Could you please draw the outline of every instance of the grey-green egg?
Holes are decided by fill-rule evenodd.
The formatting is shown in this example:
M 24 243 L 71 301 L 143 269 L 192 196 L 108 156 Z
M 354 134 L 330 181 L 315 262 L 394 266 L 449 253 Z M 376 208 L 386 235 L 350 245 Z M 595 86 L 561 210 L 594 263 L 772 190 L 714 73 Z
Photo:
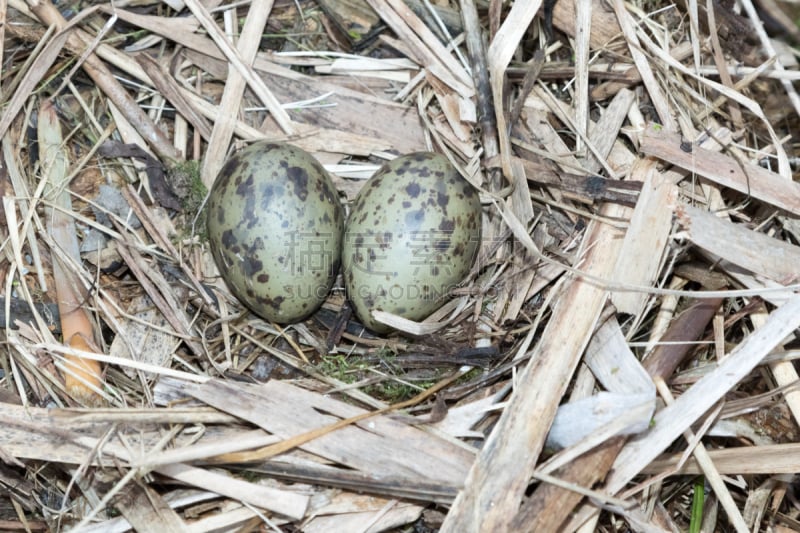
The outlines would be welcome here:
M 327 297 L 339 269 L 344 225 L 344 211 L 331 178 L 317 160 L 301 149 L 287 144 L 262 141 L 251 145 L 232 156 L 221 169 L 210 191 L 207 208 L 207 224 L 210 248 L 221 275 L 234 296 L 254 312 L 265 319 L 281 323 L 292 323 L 303 319 L 316 310 Z
M 411 320 L 422 320 L 447 301 L 448 293 L 461 283 L 470 270 L 478 250 L 481 232 L 481 207 L 477 190 L 457 172 L 444 156 L 427 152 L 419 152 L 397 158 L 385 165 L 365 183 L 353 203 L 347 223 L 342 254 L 344 280 L 348 297 L 356 314 L 364 325 L 377 332 L 386 332 L 389 328 L 374 319 L 371 313 L 376 310 L 389 312 Z

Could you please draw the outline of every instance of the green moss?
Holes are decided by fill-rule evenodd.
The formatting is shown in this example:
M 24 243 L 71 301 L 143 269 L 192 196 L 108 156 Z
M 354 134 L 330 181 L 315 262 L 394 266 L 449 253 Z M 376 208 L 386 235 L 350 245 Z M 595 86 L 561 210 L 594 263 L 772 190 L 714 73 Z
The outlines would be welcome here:
M 194 212 L 200 207 L 208 191 L 202 181 L 200 173 L 200 162 L 196 160 L 186 160 L 178 163 L 169 170 L 169 181 L 180 200 L 184 209 L 189 213 Z
M 392 404 L 399 403 L 415 396 L 420 392 L 417 388 L 392 380 L 388 380 L 365 388 L 365 392 L 387 403 Z
M 335 355 L 327 355 L 322 357 L 317 369 L 325 375 L 336 379 L 344 383 L 353 383 L 359 380 L 363 371 L 368 367 L 360 358 L 341 354 Z
M 204 212 L 198 213 L 202 206 L 204 211 L 203 203 L 207 195 L 208 191 L 202 181 L 200 173 L 200 162 L 196 160 L 179 161 L 168 170 L 167 180 L 181 203 L 183 210 L 187 232 L 191 232 L 191 226 L 196 219 L 195 231 L 201 242 L 207 241 L 205 218 Z

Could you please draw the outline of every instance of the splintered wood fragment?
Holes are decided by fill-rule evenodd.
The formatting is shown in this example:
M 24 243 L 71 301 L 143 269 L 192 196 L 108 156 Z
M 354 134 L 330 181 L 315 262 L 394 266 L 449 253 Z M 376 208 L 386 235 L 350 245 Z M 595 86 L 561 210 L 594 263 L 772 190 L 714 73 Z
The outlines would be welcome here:
M 370 5 L 403 41 L 412 48 L 417 55 L 422 58 L 426 67 L 430 69 L 437 67 L 449 73 L 460 84 L 472 89 L 472 81 L 464 69 L 448 50 L 414 12 L 400 0 L 366 0 Z
M 68 464 L 80 464 L 89 461 L 94 465 L 126 464 L 138 467 L 152 465 L 147 461 L 152 456 L 156 464 L 162 460 L 175 462 L 201 459 L 235 447 L 264 445 L 267 437 L 255 438 L 253 430 L 243 429 L 234 425 L 235 419 L 221 412 L 207 408 L 173 409 L 48 409 L 17 405 L 4 402 L 0 404 L 0 421 L 5 429 L 0 434 L 0 448 L 12 457 Z M 141 431 L 143 427 L 153 427 L 157 424 L 206 424 L 215 426 L 198 441 L 192 436 L 176 440 L 174 448 L 155 454 L 146 453 L 162 435 L 159 429 Z M 107 428 L 115 423 L 130 430 L 124 433 L 128 445 L 137 450 L 144 450 L 142 456 L 130 457 L 130 450 L 122 446 L 115 440 L 107 441 Z M 106 439 L 103 445 L 103 454 L 91 454 L 92 449 L 99 445 L 102 439 Z M 208 449 L 212 444 L 218 445 L 217 452 Z
M 513 128 L 515 127 L 526 101 L 540 75 L 544 65 L 545 56 L 543 50 L 537 50 L 534 54 L 534 56 L 526 65 L 522 86 L 515 102 L 509 114 L 508 122 Z
M 672 131 L 677 131 L 677 124 L 674 119 L 669 104 L 670 100 L 664 95 L 662 88 L 655 76 L 649 60 L 643 51 L 636 30 L 638 26 L 622 0 L 612 0 L 611 4 L 614 10 L 618 22 L 626 41 L 632 58 L 652 102 L 665 129 Z
M 605 488 L 609 493 L 614 494 L 622 489 L 653 460 L 705 414 L 709 409 L 734 387 L 772 350 L 800 325 L 800 296 L 796 295 L 772 313 L 763 326 L 757 329 L 746 338 L 711 372 L 700 379 L 673 403 L 656 414 L 651 430 L 630 442 L 619 454 Z
M 511 163 L 512 154 L 508 126 L 506 122 L 505 96 L 504 89 L 505 71 L 519 44 L 522 37 L 542 5 L 542 0 L 533 0 L 529 2 L 517 2 L 513 4 L 506 18 L 490 43 L 487 53 L 487 57 L 498 138 L 498 145 L 503 173 L 510 178 L 513 174 Z
M 606 390 L 619 393 L 635 394 L 650 393 L 655 399 L 655 387 L 651 378 L 634 353 L 630 349 L 619 324 L 615 316 L 610 316 L 597 330 L 593 336 L 586 350 L 584 357 L 584 362 L 591 370 L 597 380 Z
M 206 119 L 198 113 L 195 107 L 188 102 L 181 90 L 181 88 L 175 80 L 157 60 L 146 54 L 136 54 L 135 59 L 145 71 L 161 95 L 173 105 L 176 109 L 200 134 L 207 141 L 211 136 L 211 127 Z
M 219 114 L 214 124 L 212 133 L 202 160 L 201 177 L 204 185 L 210 189 L 220 169 L 222 168 L 235 127 L 236 116 L 239 116 L 242 100 L 247 84 L 246 80 L 239 70 L 230 65 L 219 107 Z M 254 0 L 250 6 L 238 44 L 238 50 L 247 66 L 251 66 L 259 49 L 262 34 L 273 5 L 273 0 Z
M 594 157 L 587 162 L 587 168 L 593 172 L 598 172 L 602 169 L 608 169 L 610 175 L 614 175 L 611 166 L 613 159 L 606 160 L 612 153 L 613 146 L 618 145 L 617 152 L 623 151 L 618 140 L 620 130 L 626 119 L 629 111 L 636 99 L 635 92 L 628 90 L 621 90 L 606 107 L 604 112 L 596 123 L 590 122 L 588 132 L 590 142 L 588 147 Z
M 574 50 L 576 71 L 575 76 L 575 97 L 574 101 L 575 124 L 578 135 L 576 149 L 582 153 L 583 139 L 587 138 L 590 120 L 589 111 L 589 61 L 592 14 L 592 0 L 578 0 L 574 2 L 576 9 L 576 17 L 575 21 L 576 29 Z
M 495 111 L 492 102 L 491 86 L 488 73 L 485 40 L 477 10 L 474 0 L 458 0 L 464 25 L 465 40 L 476 94 L 475 98 L 476 102 L 478 126 L 481 132 L 482 146 L 486 157 L 491 158 L 498 154 L 498 143 L 496 127 Z
M 526 177 L 530 181 L 548 186 L 563 192 L 566 197 L 588 205 L 597 202 L 607 202 L 616 203 L 627 206 L 635 206 L 643 184 L 642 181 L 616 180 L 590 175 L 584 176 L 554 171 L 550 168 L 540 163 L 526 159 L 522 159 Z
M 104 430 L 99 428 L 95 433 L 91 428 L 82 427 L 80 432 L 72 429 L 77 427 L 71 424 L 69 416 L 64 417 L 64 410 L 48 409 L 2 403 L 0 407 L 0 421 L 4 429 L 0 434 L 0 447 L 6 453 L 18 459 L 32 459 L 56 463 L 75 464 L 85 463 L 92 457 L 91 450 L 98 445 Z M 119 449 L 115 442 L 104 448 L 102 457 L 94 456 L 93 464 L 113 465 L 115 460 L 126 461 L 128 452 Z
M 17 208 L 21 217 L 36 219 L 36 213 L 33 203 L 22 199 L 32 199 L 33 195 L 29 191 L 27 175 L 23 175 L 20 164 L 14 152 L 16 143 L 10 141 L 6 134 L 3 138 L 1 164 L 13 189 L 13 196 L 7 194 L 3 199 L 3 210 L 5 214 L 5 221 L 8 228 L 17 228 Z M 23 234 L 14 232 L 9 234 L 11 250 L 17 264 L 22 264 L 23 241 L 27 244 L 27 249 L 32 261 L 33 268 L 37 273 L 39 288 L 42 292 L 47 292 L 48 286 L 46 278 L 46 270 L 43 266 L 39 242 L 35 228 L 38 224 L 31 224 Z
M 304 516 L 310 500 L 309 496 L 252 483 L 223 474 L 209 471 L 188 465 L 178 463 L 169 465 L 163 465 L 155 468 L 156 472 L 179 481 L 272 511 L 276 512 L 296 520 Z
M 511 295 L 500 323 L 507 323 L 516 322 L 520 311 L 527 300 L 527 294 L 536 273 L 534 268 L 530 268 L 538 261 L 528 251 L 524 251 L 524 255 L 521 261 L 512 265 L 511 279 L 515 282 L 508 284 L 507 289 Z M 519 159 L 515 158 L 511 161 L 514 172 L 514 188 L 511 198 L 511 208 L 517 219 L 527 226 L 535 216 L 531 200 L 530 191 L 523 164 Z M 498 308 L 496 312 L 503 311 Z
M 249 471 L 291 481 L 336 487 L 352 491 L 363 492 L 396 498 L 451 504 L 458 491 L 450 485 L 427 482 L 418 478 L 403 478 L 383 474 L 379 476 L 372 474 L 320 464 L 299 464 L 284 462 L 278 458 L 265 463 L 248 467 Z
M 546 531 L 563 531 L 562 524 L 584 496 L 577 492 L 542 481 L 534 492 L 523 504 L 520 511 L 513 520 L 509 531 L 534 533 Z M 593 487 L 597 482 L 602 481 L 626 440 L 620 436 L 609 440 L 590 452 L 586 453 L 551 474 L 565 482 L 584 487 Z
M 712 270 L 708 265 L 699 261 L 680 264 L 676 266 L 673 271 L 674 275 L 684 279 L 698 283 L 703 289 L 708 290 L 717 291 L 721 290 L 729 285 L 730 281 L 723 273 L 716 270 Z
M 795 474 L 800 471 L 800 443 L 773 444 L 748 447 L 738 447 L 709 450 L 709 455 L 720 474 L 731 475 L 758 475 Z M 684 462 L 684 454 L 678 453 L 656 459 L 642 470 L 644 474 L 658 474 L 669 472 L 675 475 L 698 475 L 702 472 L 695 459 L 691 458 Z M 679 469 L 675 470 L 680 465 Z
M 186 5 L 208 33 L 231 64 L 247 82 L 249 86 L 259 98 L 285 133 L 291 135 L 297 132 L 289 116 L 261 78 L 256 75 L 253 70 L 242 57 L 239 51 L 233 47 L 227 36 L 221 31 L 205 6 L 197 0 L 185 0 Z
M 615 16 L 601 0 L 592 0 L 593 4 L 591 11 L 591 24 L 590 43 L 591 49 L 595 50 L 604 48 L 613 40 L 618 38 L 621 32 L 619 24 Z M 553 25 L 560 30 L 572 37 L 576 37 L 576 24 L 577 18 L 575 2 L 567 2 L 557 1 L 553 9 Z
M 614 279 L 618 282 L 641 286 L 650 286 L 655 282 L 669 238 L 673 213 L 678 195 L 678 188 L 659 173 L 656 169 L 656 159 L 640 159 L 632 170 L 632 179 L 644 182 L 626 234 L 615 270 Z M 643 310 L 649 295 L 641 292 L 616 291 L 611 295 L 612 301 L 619 312 L 637 315 Z
M 133 462 L 132 466 L 152 466 L 182 462 L 190 462 L 209 459 L 211 457 L 216 457 L 234 456 L 237 452 L 254 449 L 270 445 L 280 441 L 280 439 L 261 430 L 253 430 L 239 433 L 233 440 L 229 434 L 222 435 L 217 439 L 212 437 L 201 442 L 188 446 L 171 448 L 148 456 Z M 222 465 L 226 461 L 217 459 L 211 462 Z
M 685 357 L 693 348 L 693 342 L 700 338 L 722 302 L 721 297 L 698 301 L 675 318 L 659 341 L 658 345 L 643 362 L 645 370 L 652 376 L 668 380 L 675 370 L 683 361 Z
M 800 274 L 797 267 L 800 262 L 800 247 L 793 245 L 788 242 L 770 237 L 764 234 L 720 218 L 709 212 L 689 205 L 681 205 L 677 211 L 678 219 L 685 230 L 686 237 L 694 244 L 713 254 L 729 261 L 754 273 L 788 285 L 796 282 Z
M 135 531 L 145 531 L 157 523 L 159 531 L 166 533 L 181 533 L 189 531 L 188 527 L 178 515 L 168 504 L 159 493 L 146 484 L 130 483 L 113 501 L 114 507 L 119 510 Z
M 620 393 L 601 391 L 592 395 L 577 399 L 559 405 L 557 413 L 550 428 L 545 445 L 549 449 L 561 450 L 567 448 L 563 456 L 551 458 L 548 462 L 548 472 L 557 467 L 549 464 L 558 461 L 560 465 L 587 451 L 614 436 L 637 434 L 647 429 L 656 406 L 654 390 L 641 393 L 624 392 Z
M 607 298 L 607 291 L 591 282 L 573 278 L 558 298 L 547 326 L 528 363 L 516 380 L 513 395 L 471 469 L 465 485 L 448 514 L 441 531 L 452 533 L 492 531 L 510 531 L 511 524 L 518 511 L 535 465 L 543 447 L 547 433 L 576 366 L 591 336 Z M 605 279 L 612 273 L 621 241 L 619 230 L 593 222 L 584 238 L 579 256 L 581 270 Z M 606 205 L 601 211 L 604 216 L 622 216 L 624 207 Z
M 0 434 L 0 448 L 15 457 L 71 464 L 105 464 L 118 467 L 131 461 L 131 449 L 145 451 L 154 447 L 163 436 L 158 430 L 142 432 L 139 427 L 125 433 L 125 445 L 120 444 L 119 439 L 107 438 L 108 424 L 101 422 L 82 422 L 75 412 L 0 404 L 0 423 L 5 429 Z M 298 519 L 302 518 L 308 505 L 308 496 L 285 490 L 275 489 L 236 479 L 179 463 L 156 467 L 159 473 L 202 488 Z M 240 431 L 236 431 L 227 438 L 234 440 Z M 102 444 L 103 454 L 93 453 Z
M 407 502 L 399 502 L 362 494 L 341 493 L 333 495 L 328 504 L 314 510 L 314 517 L 303 525 L 303 533 L 344 533 L 393 530 L 414 522 L 418 519 L 424 508 Z
M 365 420 L 325 434 L 300 445 L 305 450 L 362 472 L 378 475 L 393 475 L 437 482 L 460 488 L 473 455 L 465 449 L 413 427 L 394 420 L 384 415 L 376 415 Z M 217 408 L 251 422 L 276 435 L 287 438 L 329 426 L 343 419 L 371 413 L 320 394 L 305 390 L 283 382 L 273 380 L 263 385 L 231 384 L 213 380 L 199 386 L 188 386 L 187 393 Z
M 323 137 L 316 150 L 353 154 L 367 139 L 371 139 L 371 151 L 379 151 L 379 145 L 406 153 L 425 149 L 425 135 L 416 108 L 385 100 L 369 94 L 354 91 L 318 78 L 292 75 L 275 75 L 270 76 L 272 90 L 279 99 L 288 102 L 309 100 L 322 94 L 330 95 L 324 101 L 335 105 L 324 107 L 295 108 L 291 113 L 295 121 L 311 126 Z M 314 142 L 315 135 L 308 139 L 301 138 L 293 141 L 297 144 Z M 337 137 L 341 137 L 343 142 L 331 149 Z M 348 140 L 348 135 L 358 136 L 358 143 Z M 348 143 L 354 143 L 354 149 L 348 149 Z
M 717 184 L 733 189 L 800 216 L 800 183 L 785 179 L 780 175 L 754 164 L 736 159 L 727 155 L 698 147 L 693 144 L 689 144 L 689 150 L 685 151 L 685 140 L 678 134 L 668 132 L 652 124 L 643 133 L 640 148 L 645 154 L 656 157 L 694 173 Z

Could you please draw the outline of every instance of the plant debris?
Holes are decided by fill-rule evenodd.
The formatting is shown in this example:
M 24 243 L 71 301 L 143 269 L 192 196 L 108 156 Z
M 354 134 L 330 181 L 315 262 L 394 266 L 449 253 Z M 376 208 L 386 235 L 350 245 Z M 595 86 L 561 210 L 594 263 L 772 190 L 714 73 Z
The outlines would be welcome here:
M 54 4 L 49 0 L 9 0 L 3 10 L 0 139 L 3 255 L 0 307 L 5 348 L 0 358 L 0 529 L 11 531 L 343 531 L 800 531 L 800 381 L 797 367 L 800 324 L 800 189 L 797 179 L 799 113 L 796 6 L 773 0 L 651 2 L 583 1 L 252 0 L 245 2 L 183 0 Z M 319 311 L 299 324 L 279 325 L 254 316 L 229 293 L 210 255 L 205 228 L 205 195 L 228 156 L 261 139 L 291 143 L 309 152 L 329 171 L 343 203 L 349 204 L 369 177 L 396 156 L 424 150 L 442 153 L 480 193 L 484 234 L 471 272 L 434 314 L 418 323 L 376 310 L 374 320 L 393 326 L 390 334 L 369 332 L 351 312 L 341 275 Z

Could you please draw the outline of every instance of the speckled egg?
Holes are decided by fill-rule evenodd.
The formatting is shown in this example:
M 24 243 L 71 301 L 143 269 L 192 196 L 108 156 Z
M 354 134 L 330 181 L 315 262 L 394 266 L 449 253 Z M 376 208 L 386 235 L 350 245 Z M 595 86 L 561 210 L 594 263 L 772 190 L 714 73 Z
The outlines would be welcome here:
M 207 225 L 211 252 L 222 276 L 232 293 L 251 310 L 265 319 L 281 323 L 292 323 L 303 319 L 317 309 L 326 298 L 338 272 L 344 224 L 344 211 L 329 175 L 311 155 L 294 146 L 273 142 L 258 142 L 237 153 L 228 160 L 219 173 L 209 195 Z
M 445 302 L 450 291 L 460 283 L 469 272 L 480 244 L 481 224 L 481 208 L 477 190 L 457 172 L 444 156 L 433 153 L 419 152 L 400 157 L 383 166 L 363 187 L 354 201 L 347 223 L 342 255 L 345 286 L 353 309 L 364 325 L 377 332 L 386 332 L 389 328 L 373 319 L 371 312 L 377 310 L 389 312 L 411 320 L 422 320 Z

